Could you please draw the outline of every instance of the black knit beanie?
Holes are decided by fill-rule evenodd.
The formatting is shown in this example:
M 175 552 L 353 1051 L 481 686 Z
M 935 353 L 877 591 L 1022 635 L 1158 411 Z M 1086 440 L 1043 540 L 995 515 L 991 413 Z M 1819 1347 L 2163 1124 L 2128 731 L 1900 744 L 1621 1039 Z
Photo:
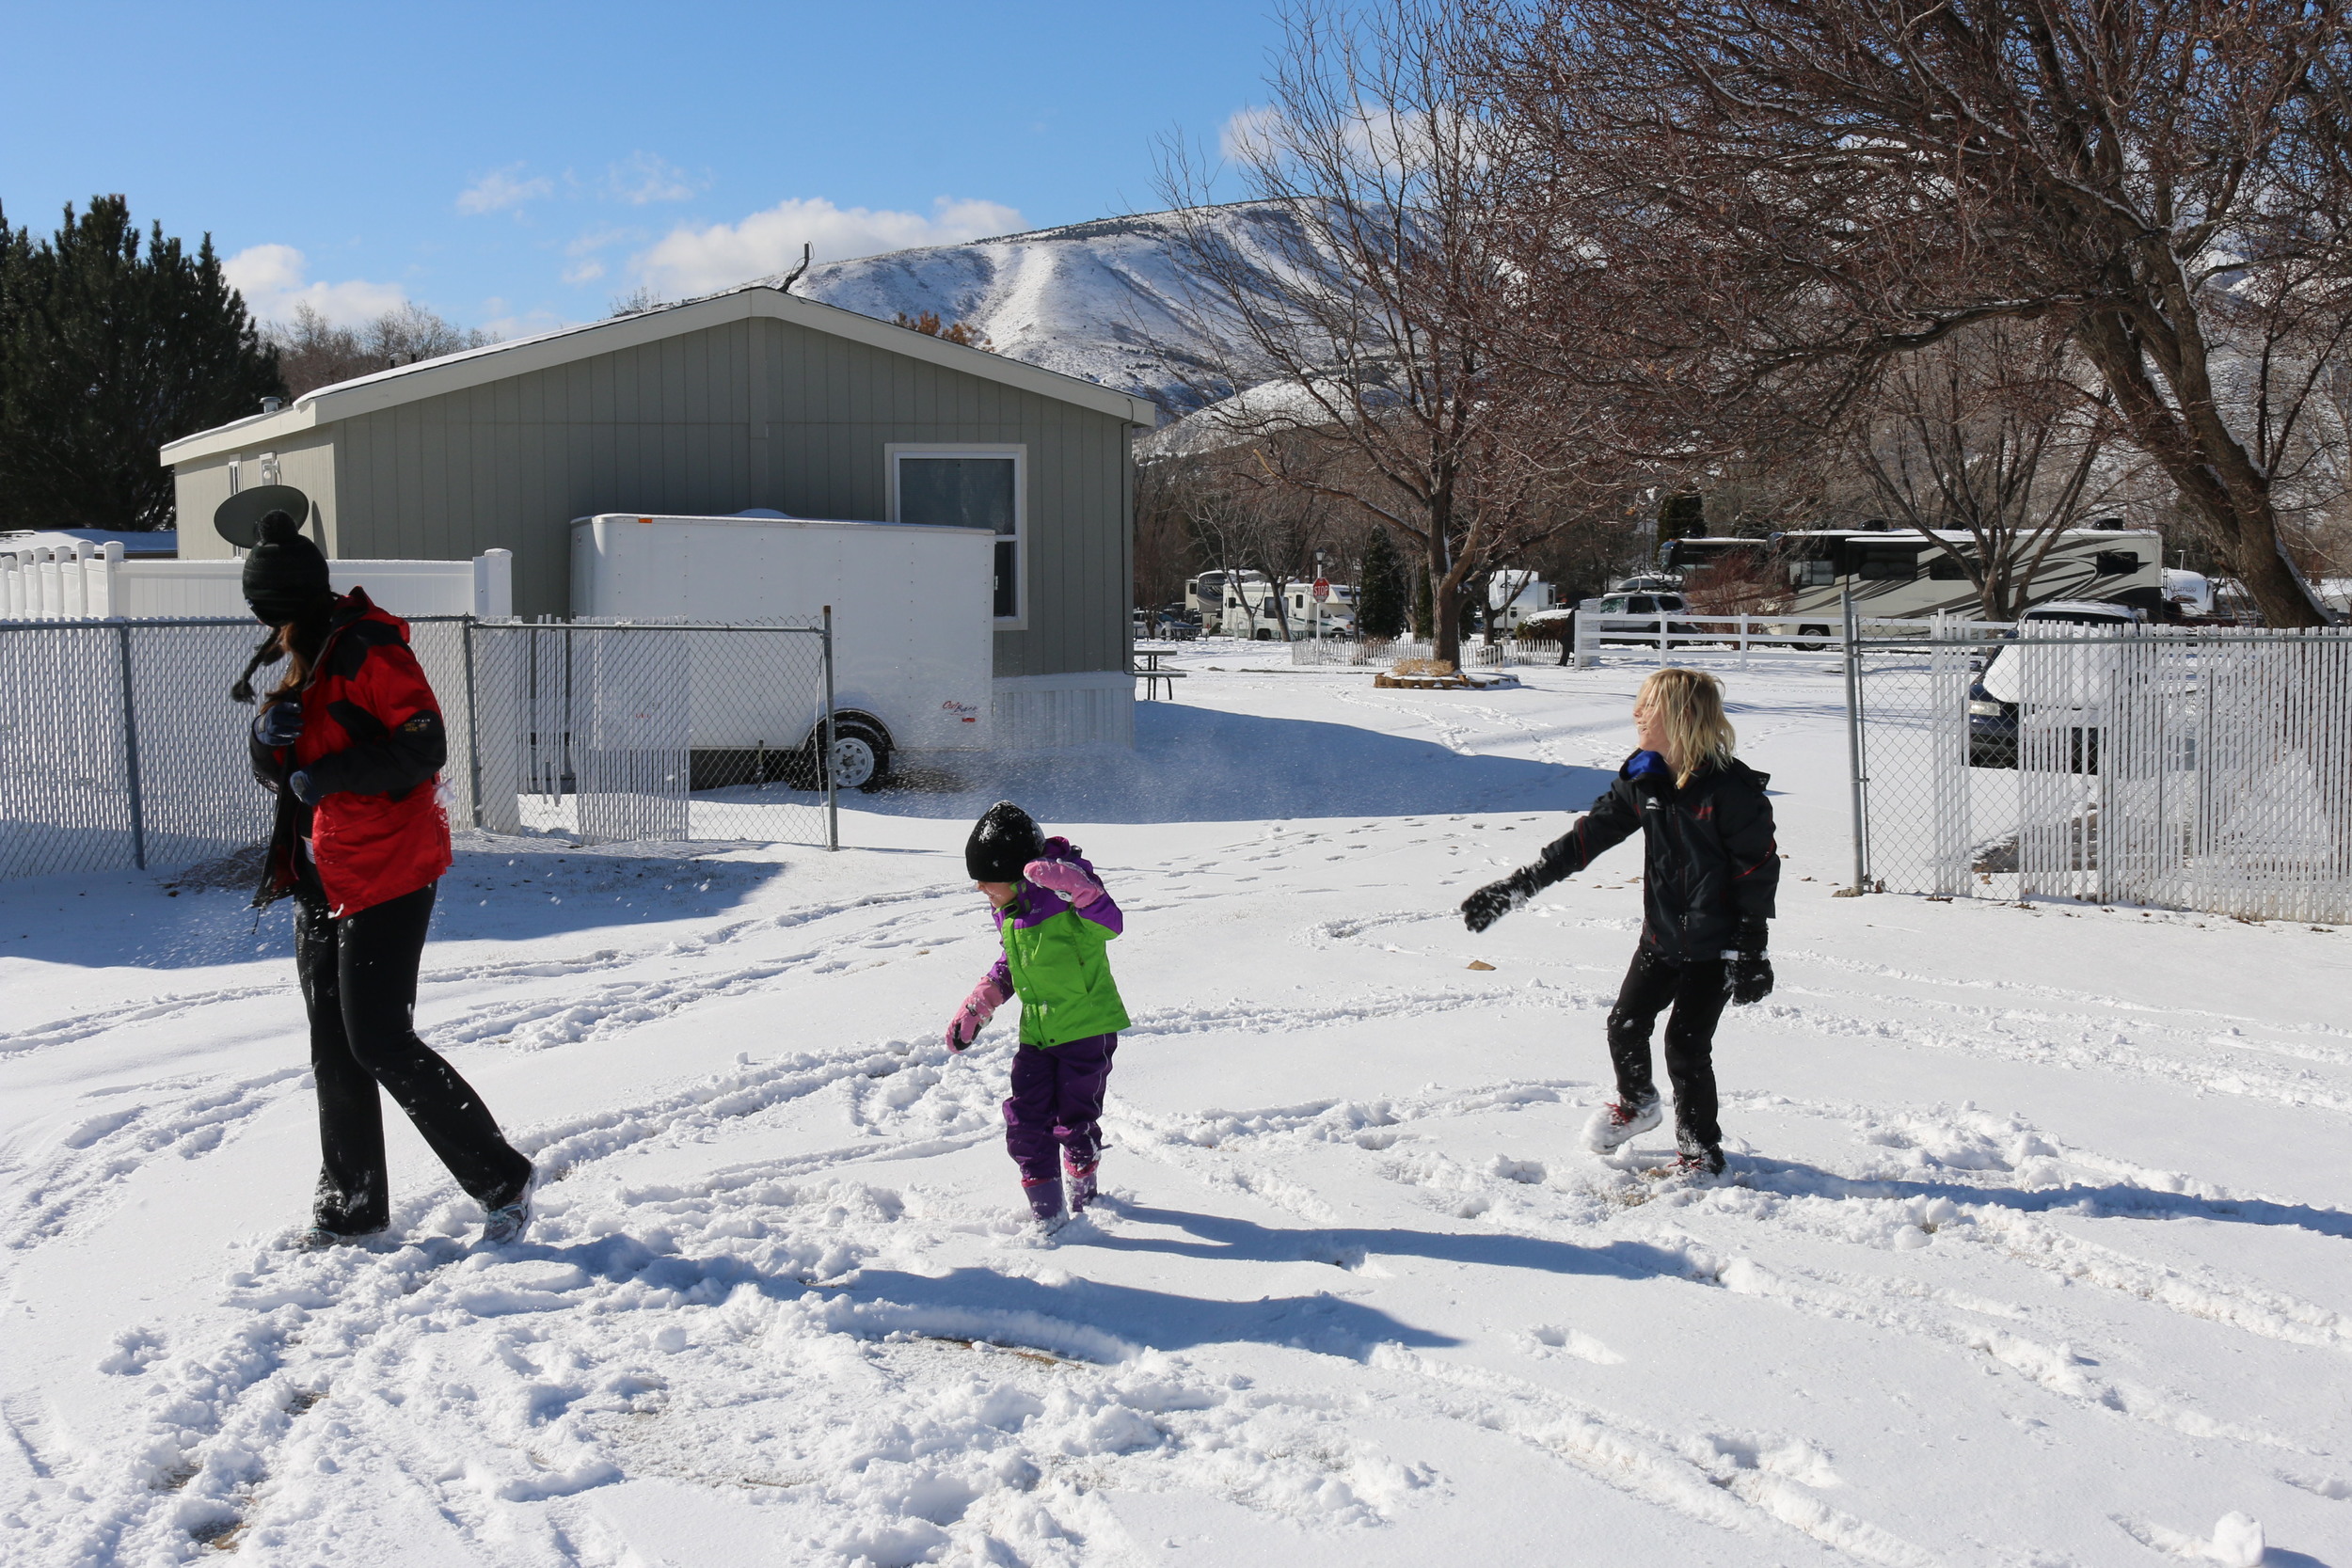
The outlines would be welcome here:
M 1025 865 L 1041 855 L 1044 838 L 1037 823 L 1021 808 L 1011 801 L 1000 800 L 981 815 L 968 840 L 965 850 L 967 872 L 975 882 L 1011 882 L 1019 879 Z
M 298 521 L 283 510 L 264 514 L 257 527 L 258 542 L 244 560 L 242 591 L 255 617 L 266 625 L 280 626 L 322 610 L 333 595 L 327 562 L 316 544 L 303 534 Z
M 242 577 L 243 593 L 255 618 L 274 629 L 259 644 L 229 693 L 233 701 L 249 704 L 255 700 L 253 676 L 264 666 L 284 656 L 276 628 L 311 615 L 323 616 L 332 604 L 333 594 L 326 560 L 316 545 L 300 532 L 300 525 L 289 513 L 279 510 L 265 514 L 257 527 L 258 542 L 246 558 Z

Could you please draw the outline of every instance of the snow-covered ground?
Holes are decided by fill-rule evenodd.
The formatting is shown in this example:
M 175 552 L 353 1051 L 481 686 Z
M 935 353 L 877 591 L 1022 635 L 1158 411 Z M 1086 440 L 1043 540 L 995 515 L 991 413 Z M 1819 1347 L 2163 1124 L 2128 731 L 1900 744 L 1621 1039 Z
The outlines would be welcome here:
M 626 855 L 472 838 L 446 885 L 418 1018 L 553 1178 L 527 1245 L 477 1251 L 477 1213 L 399 1124 L 393 1236 L 326 1255 L 294 1252 L 316 1152 L 283 910 L 254 922 L 242 895 L 119 876 L 0 885 L 0 1559 L 45 1566 L 212 1559 L 283 1564 L 1283 1563 L 2128 1564 L 2195 1558 L 2290 1564 L 2352 1564 L 2352 1059 L 2346 933 L 2118 909 L 1831 897 L 1847 857 L 1837 681 L 1826 667 L 1731 676 L 1746 756 L 1773 773 L 1788 860 L 1772 1000 L 1727 1015 L 1718 1052 L 1733 1161 L 1721 1185 L 1652 1180 L 1662 1135 L 1614 1164 L 1580 1152 L 1575 1133 L 1606 1088 L 1601 1023 L 1636 932 L 1635 847 L 1476 939 L 1452 906 L 1563 828 L 1629 746 L 1635 668 L 1522 671 L 1525 689 L 1464 694 L 1375 691 L 1361 672 L 1294 672 L 1229 646 L 1187 653 L 1182 702 L 1144 706 L 1134 759 L 866 799 L 844 816 L 850 849 Z M 991 956 L 990 922 L 958 859 L 970 816 L 1001 791 L 1083 844 L 1129 911 L 1114 959 L 1136 1019 L 1114 1075 L 1107 1206 L 1045 1240 L 1022 1227 L 998 1117 L 1012 1021 L 951 1060 L 936 1033 Z

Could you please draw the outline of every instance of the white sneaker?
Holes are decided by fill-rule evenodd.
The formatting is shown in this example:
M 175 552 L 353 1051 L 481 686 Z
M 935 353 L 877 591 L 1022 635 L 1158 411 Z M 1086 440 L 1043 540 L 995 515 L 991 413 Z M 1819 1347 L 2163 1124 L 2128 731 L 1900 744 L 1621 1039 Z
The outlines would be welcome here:
M 532 1218 L 537 1174 L 534 1169 L 520 1192 L 510 1203 L 487 1210 L 480 1244 L 493 1246 L 509 1245 L 519 1240 L 528 1227 Z
M 1630 1106 L 1621 1101 L 1612 1102 L 1596 1111 L 1584 1129 L 1584 1144 L 1590 1151 L 1605 1154 L 1612 1152 L 1634 1137 L 1658 1127 L 1661 1122 L 1661 1101 L 1655 1097 Z

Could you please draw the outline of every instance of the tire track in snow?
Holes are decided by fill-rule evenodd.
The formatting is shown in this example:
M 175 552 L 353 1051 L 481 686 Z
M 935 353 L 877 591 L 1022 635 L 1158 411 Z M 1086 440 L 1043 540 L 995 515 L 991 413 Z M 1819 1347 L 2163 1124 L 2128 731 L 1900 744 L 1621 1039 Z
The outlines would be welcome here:
M 727 922 L 701 936 L 632 949 L 602 948 L 572 957 L 540 957 L 481 960 L 426 969 L 420 975 L 421 994 L 440 988 L 525 984 L 541 980 L 564 980 L 655 962 L 673 965 L 705 957 L 752 938 L 866 910 L 908 903 L 943 905 L 957 900 L 961 889 L 927 888 L 878 894 L 784 910 L 774 914 Z M 13 1031 L 0 1031 L 0 1060 L 57 1046 L 94 1039 L 119 1029 L 180 1019 L 204 1009 L 261 999 L 299 994 L 290 968 L 284 979 L 167 994 L 97 1009 Z M 927 916 L 912 910 L 874 929 L 889 929 Z
M 2352 1115 L 2352 1085 L 2340 1087 L 2307 1069 L 2281 1069 L 2279 1056 L 2337 1066 L 2330 1047 L 2214 1037 L 2215 1022 L 2316 1037 L 2352 1037 L 2329 1026 L 2276 1026 L 2214 1013 L 2185 1013 L 2200 1022 L 2188 1027 L 2168 1022 L 2184 1011 L 2150 1009 L 2038 987 L 2036 991 L 2087 1007 L 2112 1007 L 2106 1012 L 2006 1007 L 1931 996 L 1901 996 L 1902 1016 L 1874 1011 L 1890 1001 L 1883 994 L 1814 986 L 1785 973 L 1801 961 L 1876 974 L 1873 966 L 1844 964 L 1807 951 L 1780 953 L 1785 978 L 1772 998 L 1745 1011 L 1742 1022 L 1777 1033 L 1892 1040 L 1936 1049 L 1972 1052 L 2017 1062 L 2086 1070 L 2122 1071 L 2201 1092 L 2224 1093 L 2340 1115 Z M 1366 940 L 1366 933 L 1413 920 L 1413 911 L 1398 911 L 1318 923 L 1302 928 L 1295 938 L 1313 947 L 1330 947 Z M 1914 1022 L 1918 1014 L 1939 1014 L 1964 1025 L 1952 1031 Z M 1580 968 L 1565 959 L 1529 959 L 1538 973 Z M 1544 992 L 1581 1007 L 1586 993 L 1576 990 Z M 1973 985 L 1977 982 L 1944 982 L 1889 973 L 1886 977 L 1914 979 L 1922 985 Z M 1486 991 L 1476 998 L 1490 1006 L 1500 999 Z
M 237 1513 L 231 1499 L 268 1473 L 267 1451 L 290 1428 L 284 1414 L 302 1391 L 284 1368 L 298 1337 L 326 1347 L 321 1366 L 347 1366 L 409 1308 L 403 1305 L 446 1267 L 478 1255 L 446 1236 L 430 1235 L 385 1252 L 364 1244 L 310 1255 L 269 1247 L 232 1279 L 232 1301 L 251 1313 L 206 1346 L 162 1353 L 147 1342 L 125 1370 L 151 1377 L 158 1402 L 148 1432 L 120 1453 L 86 1455 L 76 1485 L 102 1501 L 95 1525 L 76 1535 L 68 1519 L 41 1527 L 63 1562 L 110 1563 L 136 1545 L 160 1553 L 186 1536 L 191 1490 L 223 1516 Z M 828 1059 L 804 1054 L 686 1084 L 613 1111 L 520 1129 L 513 1135 L 554 1185 L 592 1164 L 665 1138 L 679 1141 L 850 1081 L 887 1077 L 914 1066 L 936 1071 L 948 1058 L 944 1046 L 900 1054 L 884 1046 Z M 404 1234 L 470 1205 L 441 1181 L 394 1206 L 394 1234 Z M 959 1144 L 936 1138 L 893 1150 L 870 1145 L 791 1162 L 813 1171 L 889 1153 L 941 1152 Z M 52 1232 L 87 1210 L 88 1192 L 78 1192 L 43 1212 Z M 712 1195 L 775 1179 L 771 1170 L 713 1179 Z M 146 1136 L 136 1116 L 91 1142 Z M 261 1107 L 234 1095 L 215 1098 L 248 1116 Z M 103 1180 L 119 1180 L 136 1163 L 118 1159 Z M 281 1085 L 304 1075 L 294 1069 L 255 1084 Z M 648 1188 L 637 1196 L 658 1206 L 666 1195 Z M 315 1384 L 330 1374 L 313 1367 L 307 1380 Z
M 15 1254 L 71 1232 L 103 1198 L 151 1160 L 172 1154 L 191 1161 L 213 1151 L 255 1117 L 278 1103 L 309 1078 L 308 1066 L 224 1082 L 213 1078 L 184 1086 L 177 1099 L 143 1098 L 172 1087 L 169 1083 L 111 1098 L 134 1100 L 96 1113 L 62 1134 L 55 1152 L 36 1162 L 0 1167 L 15 1188 L 8 1210 L 0 1218 L 0 1250 Z
M 1500 1373 L 1438 1361 L 1394 1344 L 1375 1351 L 1371 1365 L 1413 1379 L 1423 1386 L 1413 1402 L 1448 1419 L 1494 1431 L 1552 1456 L 1613 1488 L 1696 1522 L 1737 1533 L 1775 1526 L 1793 1530 L 1852 1560 L 1891 1568 L 1936 1568 L 1939 1559 L 1891 1532 L 1827 1504 L 1789 1473 L 1819 1474 L 1827 1465 L 1811 1446 L 1793 1438 L 1767 1447 L 1761 1442 L 1728 1441 L 1709 1435 L 1680 1438 Z
M 1956 1171 L 1931 1195 L 1890 1191 L 1915 1182 L 1845 1176 L 1743 1158 L 1737 1184 L 1669 1191 L 1649 1203 L 1739 1221 L 1762 1231 L 1801 1234 L 1883 1253 L 1906 1234 L 1980 1245 L 2058 1281 L 2116 1291 L 2182 1315 L 2275 1341 L 2352 1354 L 2352 1322 L 2341 1313 L 2211 1268 L 2182 1271 L 2068 1232 L 2005 1199 L 2038 1200 L 2033 1191 L 1987 1187 L 1973 1200 Z M 1540 1102 L 1565 1103 L 1561 1085 L 1510 1085 L 1406 1102 L 1320 1101 L 1259 1111 L 1154 1118 L 1121 1116 L 1122 1144 L 1183 1167 L 1204 1184 L 1247 1192 L 1320 1228 L 1343 1226 L 1311 1183 L 1257 1163 L 1238 1164 L 1233 1146 L 1348 1144 L 1385 1155 L 1397 1135 L 1359 1130 L 1408 1128 L 1426 1117 Z M 1862 1316 L 1897 1332 L 1915 1332 L 1993 1356 L 2046 1389 L 2184 1432 L 2304 1451 L 2302 1446 L 2241 1425 L 2214 1421 L 2173 1399 L 2129 1383 L 2094 1380 L 2060 1347 L 1953 1318 L 1938 1320 L 1897 1305 L 1830 1307 L 1834 1297 L 1873 1294 L 1919 1302 L 1912 1282 L 1859 1274 L 1794 1270 L 1826 1290 L 1786 1286 L 1780 1275 L 1747 1258 L 1700 1272 L 1748 1293 L 1773 1295 L 1816 1316 Z M 1531 1173 L 1500 1157 L 1482 1172 L 1432 1150 L 1390 1175 L 1440 1194 L 1440 1210 L 1463 1220 L 1488 1214 L 1498 1186 L 1527 1194 Z M 1588 1247 L 1622 1212 L 1621 1206 L 1587 1201 L 1572 1215 L 1527 1212 L 1494 1216 L 1506 1230 Z M 2270 1200 L 2239 1198 L 2209 1187 L 2203 1195 L 2154 1193 L 2155 1207 L 2122 1212 L 2138 1216 L 2196 1214 L 2229 1220 Z M 2026 1315 L 2007 1304 L 1954 1298 L 1938 1302 L 1977 1317 Z M 2069 1189 L 2046 1197 L 2053 1211 L 2077 1212 L 2085 1198 Z M 1215 1164 L 1185 1157 L 1191 1148 L 1217 1149 Z M 2287 1213 L 2275 1223 L 2296 1223 L 2297 1206 L 2277 1205 Z M 1851 1120 L 1851 1107 L 1820 1113 Z
M 183 1081 L 136 1090 L 136 1103 L 122 1105 L 119 1095 L 62 1135 L 50 1154 L 0 1165 L 19 1190 L 0 1220 L 0 1253 L 20 1251 L 72 1232 L 145 1164 L 168 1154 L 195 1160 L 222 1147 L 238 1130 L 309 1079 L 307 1065 L 244 1079 Z M 586 998 L 489 1004 L 420 1032 L 438 1049 L 502 1038 L 532 1050 L 616 1036 L 709 1001 L 753 993 L 787 977 L 839 972 L 870 954 L 873 935 L 927 916 L 909 911 L 834 946 L 712 974 L 608 982 Z M 267 997 L 295 997 L 290 981 L 277 985 L 231 988 L 129 1006 L 61 1027 L 40 1043 L 63 1044 L 130 1023 L 145 1024 L 211 1006 Z M 572 960 L 521 959 L 456 967 L 425 976 L 433 984 L 564 978 L 613 965 L 607 950 Z M 730 927 L 725 942 L 868 908 L 943 900 L 946 894 L 929 889 L 807 907 Z M 648 949 L 634 961 L 689 957 L 715 943 Z M 923 939 L 902 935 L 889 945 L 907 945 Z

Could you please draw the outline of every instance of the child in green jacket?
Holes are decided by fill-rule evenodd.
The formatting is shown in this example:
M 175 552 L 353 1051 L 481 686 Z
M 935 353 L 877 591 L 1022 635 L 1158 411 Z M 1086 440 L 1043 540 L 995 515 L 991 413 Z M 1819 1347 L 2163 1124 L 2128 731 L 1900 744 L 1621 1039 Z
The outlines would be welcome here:
M 1017 995 L 1023 1004 L 1019 1045 L 1011 1069 L 1011 1095 L 1004 1102 L 1008 1148 L 1018 1166 L 1031 1212 L 1041 1223 L 1056 1224 L 1066 1212 L 1062 1171 L 1069 1175 L 1068 1212 L 1082 1212 L 1096 1198 L 1100 1148 L 1099 1121 L 1120 1031 L 1130 1023 L 1107 962 L 1106 944 L 1123 930 L 1123 916 L 1079 849 L 1061 837 L 1047 839 L 1025 811 L 1002 800 L 984 813 L 966 844 L 966 864 L 977 888 L 990 898 L 1004 951 L 949 1023 L 945 1040 L 952 1053 L 966 1050 L 999 1006 Z

